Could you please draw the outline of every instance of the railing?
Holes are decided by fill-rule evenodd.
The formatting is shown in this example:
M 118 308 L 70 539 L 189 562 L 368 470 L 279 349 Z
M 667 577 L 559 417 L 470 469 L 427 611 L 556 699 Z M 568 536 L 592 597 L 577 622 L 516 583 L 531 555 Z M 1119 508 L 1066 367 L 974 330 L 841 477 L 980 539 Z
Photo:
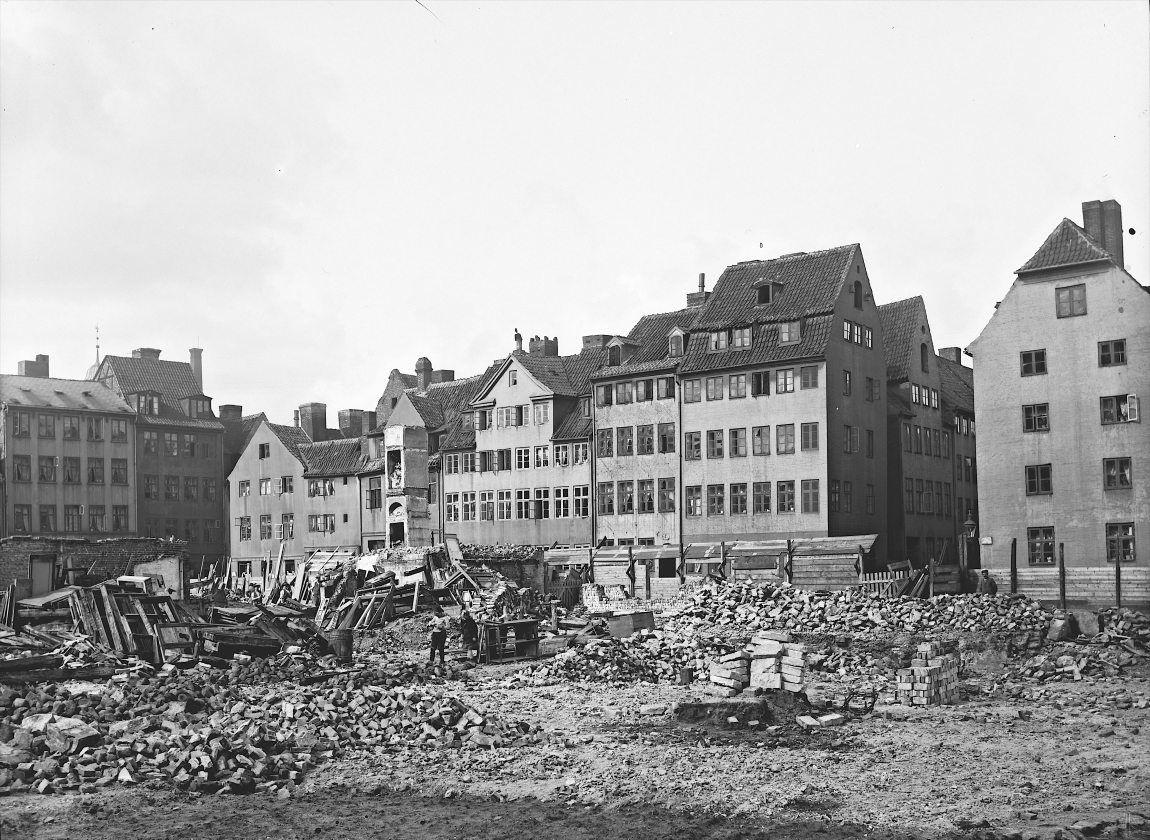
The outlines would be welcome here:
M 874 572 L 872 573 L 863 573 L 860 577 L 859 588 L 872 592 L 887 595 L 891 594 L 903 585 L 908 579 L 909 575 L 905 572 Z

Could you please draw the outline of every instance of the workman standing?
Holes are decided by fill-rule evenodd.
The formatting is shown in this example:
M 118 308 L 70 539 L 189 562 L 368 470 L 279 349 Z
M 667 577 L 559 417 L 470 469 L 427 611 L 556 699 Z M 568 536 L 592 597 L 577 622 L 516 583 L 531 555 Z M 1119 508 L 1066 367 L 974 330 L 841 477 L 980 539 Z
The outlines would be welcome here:
M 445 648 L 448 626 L 448 620 L 440 606 L 436 605 L 430 621 L 430 628 L 431 632 L 429 662 L 434 663 L 436 651 L 438 650 L 441 664 L 445 664 Z
M 995 580 L 989 576 L 988 570 L 983 569 L 978 583 L 977 594 L 983 594 L 996 595 L 998 590 L 998 586 Z
M 476 621 L 467 607 L 463 607 L 460 620 L 462 641 L 465 647 L 471 652 L 475 651 L 478 646 L 478 626 Z

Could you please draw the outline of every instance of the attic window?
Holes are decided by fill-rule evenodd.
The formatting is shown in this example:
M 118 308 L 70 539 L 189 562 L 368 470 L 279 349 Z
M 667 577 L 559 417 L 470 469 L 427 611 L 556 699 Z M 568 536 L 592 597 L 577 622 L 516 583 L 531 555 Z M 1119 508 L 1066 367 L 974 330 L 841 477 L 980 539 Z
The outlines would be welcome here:
M 863 308 L 863 289 L 861 281 L 855 281 L 853 285 L 853 298 L 854 308 L 861 311 Z
M 669 338 L 669 355 L 672 357 L 681 357 L 684 353 L 684 336 L 679 333 L 673 333 Z
M 795 321 L 779 323 L 779 344 L 795 343 L 800 341 L 801 335 L 800 322 Z
M 619 345 L 608 347 L 608 366 L 616 366 L 621 364 L 621 353 Z
M 752 327 L 738 327 L 726 330 L 709 333 L 709 352 L 720 352 L 729 349 L 742 349 L 749 348 L 752 343 Z
M 761 305 L 768 304 L 775 302 L 785 286 L 777 280 L 767 281 L 763 278 L 759 278 L 754 284 L 757 294 L 757 303 Z

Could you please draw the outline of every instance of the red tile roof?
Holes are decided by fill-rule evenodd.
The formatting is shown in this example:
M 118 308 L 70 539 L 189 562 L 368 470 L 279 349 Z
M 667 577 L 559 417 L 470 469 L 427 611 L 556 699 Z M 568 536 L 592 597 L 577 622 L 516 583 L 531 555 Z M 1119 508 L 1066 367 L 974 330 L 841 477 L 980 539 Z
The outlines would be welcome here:
M 908 379 L 911 349 L 914 344 L 916 327 L 926 319 L 925 303 L 920 295 L 881 305 L 878 309 L 883 329 L 883 340 L 888 382 L 900 382 Z
M 355 475 L 361 470 L 365 460 L 362 445 L 364 438 L 341 439 L 305 444 L 299 447 L 305 464 L 304 478 Z

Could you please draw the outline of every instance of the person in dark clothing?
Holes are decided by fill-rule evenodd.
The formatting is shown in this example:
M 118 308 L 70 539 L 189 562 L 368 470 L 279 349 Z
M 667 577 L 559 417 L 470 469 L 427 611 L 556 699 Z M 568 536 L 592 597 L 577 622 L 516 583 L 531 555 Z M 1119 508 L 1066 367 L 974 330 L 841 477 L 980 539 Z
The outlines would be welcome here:
M 461 614 L 461 635 L 464 646 L 471 652 L 477 649 L 478 645 L 478 625 L 468 608 L 464 607 Z
M 977 590 L 978 594 L 983 594 L 996 595 L 998 590 L 998 586 L 995 580 L 989 576 L 988 570 L 983 569 L 980 576 Z
M 441 664 L 445 664 L 445 648 L 448 625 L 448 620 L 441 607 L 437 605 L 430 621 L 430 628 L 431 632 L 429 662 L 434 664 L 436 652 L 438 651 Z

